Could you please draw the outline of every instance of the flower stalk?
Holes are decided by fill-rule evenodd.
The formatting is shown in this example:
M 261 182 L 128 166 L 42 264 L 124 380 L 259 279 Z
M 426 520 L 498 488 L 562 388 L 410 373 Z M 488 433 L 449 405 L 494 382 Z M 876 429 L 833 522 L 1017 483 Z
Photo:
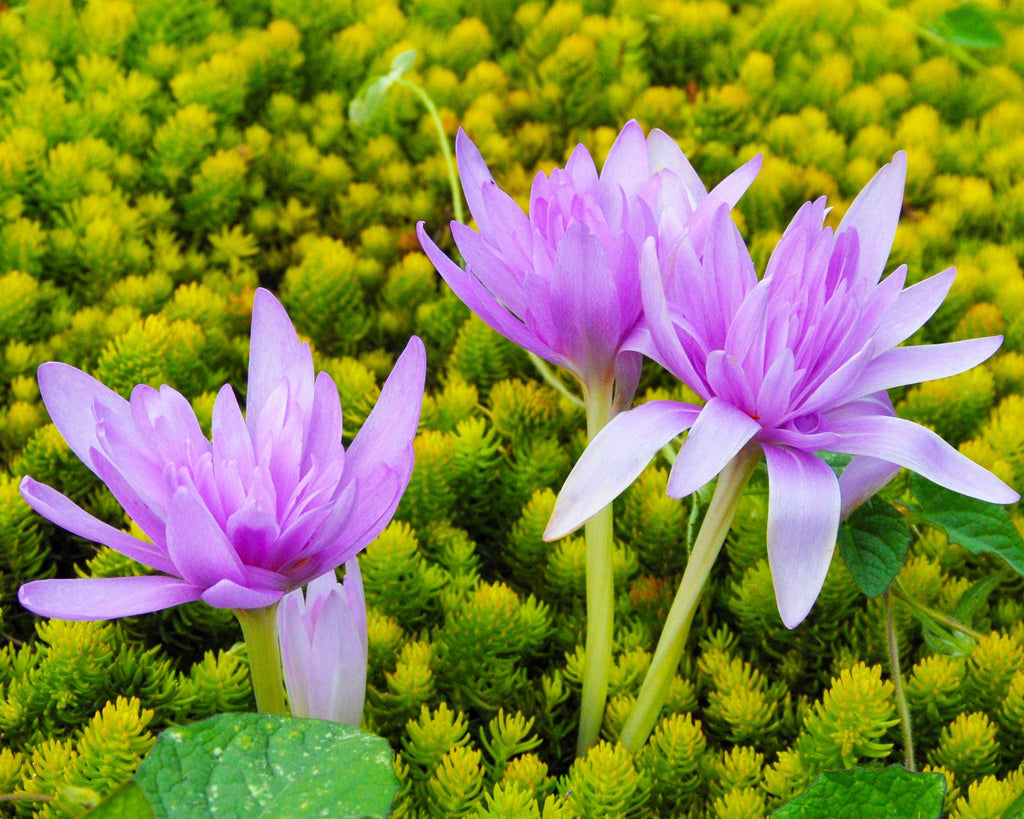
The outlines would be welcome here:
M 250 675 L 258 711 L 264 714 L 289 715 L 285 705 L 283 676 L 280 649 L 276 626 L 276 614 L 278 603 L 255 609 L 235 609 L 234 613 L 241 626 L 249 657 Z
M 656 722 L 677 671 L 701 594 L 726 537 L 744 489 L 760 458 L 760 447 L 756 445 L 744 447 L 722 470 L 704 520 L 695 542 L 675 598 L 669 612 L 650 667 L 633 710 L 627 720 L 620 736 L 620 741 L 631 753 L 635 753 L 643 746 Z
M 598 740 L 605 710 L 612 655 L 614 611 L 613 540 L 613 509 L 610 503 L 585 524 L 586 566 L 586 604 L 587 618 L 585 652 L 583 670 L 580 721 L 576 753 L 580 757 Z M 613 396 L 611 381 L 601 388 L 593 389 L 585 388 L 588 444 L 611 419 Z
M 903 684 L 900 663 L 898 643 L 895 626 L 891 591 L 887 590 L 884 594 L 886 616 L 887 638 L 891 673 L 895 688 L 895 695 L 903 734 L 905 753 L 905 766 L 907 770 L 912 772 L 916 771 L 915 762 L 911 718 Z

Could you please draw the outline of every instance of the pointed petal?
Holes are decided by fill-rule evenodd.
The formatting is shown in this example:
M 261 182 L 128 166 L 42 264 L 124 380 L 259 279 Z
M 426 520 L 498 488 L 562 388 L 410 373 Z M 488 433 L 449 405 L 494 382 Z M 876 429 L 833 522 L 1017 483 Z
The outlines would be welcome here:
M 906 170 L 906 154 L 900 150 L 894 155 L 893 160 L 882 168 L 857 196 L 844 216 L 837 231 L 838 236 L 851 229 L 856 231 L 859 241 L 859 278 L 872 284 L 877 283 L 884 271 L 892 245 L 902 207 Z
M 261 412 L 267 400 L 280 383 L 288 382 L 290 398 L 300 407 L 308 408 L 312 402 L 314 371 L 311 351 L 308 344 L 301 342 L 283 306 L 269 291 L 259 287 L 254 298 L 251 334 L 246 407 L 246 423 L 251 430 L 255 429 Z
M 904 419 L 878 415 L 865 417 L 831 420 L 831 429 L 840 436 L 840 440 L 829 447 L 831 451 L 870 456 L 909 468 L 935 483 L 957 492 L 989 502 L 1003 504 L 1013 503 L 1019 500 L 1019 494 L 990 472 L 964 456 L 931 430 Z
M 20 485 L 20 492 L 27 503 L 38 513 L 55 524 L 78 536 L 107 546 L 130 558 L 160 571 L 176 574 L 174 565 L 158 547 L 135 538 L 95 518 L 56 490 L 29 477 L 24 477 Z
M 652 401 L 616 416 L 593 439 L 569 475 L 559 495 L 544 535 L 546 541 L 554 540 L 569 534 L 602 509 L 630 485 L 662 447 L 693 424 L 700 411 L 699 407 L 672 401 Z
M 616 358 L 615 371 L 615 387 L 613 412 L 617 413 L 627 410 L 632 403 L 642 373 L 642 356 L 637 352 L 622 350 Z
M 659 129 L 653 129 L 648 136 L 648 149 L 650 157 L 650 173 L 654 174 L 664 170 L 670 171 L 681 181 L 688 198 L 689 210 L 694 210 L 707 196 L 706 187 L 693 167 L 674 139 Z
M 508 311 L 516 316 L 522 317 L 526 311 L 527 296 L 524 288 L 522 270 L 530 263 L 526 260 L 518 270 L 510 265 L 508 257 L 500 253 L 477 232 L 456 222 L 451 222 L 452 237 L 466 262 L 466 275 L 475 277 L 494 298 Z
M 983 362 L 995 352 L 1002 342 L 1002 335 L 946 343 L 893 348 L 879 355 L 868 364 L 860 378 L 848 388 L 847 394 L 851 399 L 900 386 L 947 377 L 961 373 Z
M 841 505 L 839 485 L 834 472 L 824 461 L 809 453 L 764 444 L 769 483 L 769 502 L 767 532 L 768 556 L 779 611 L 784 624 L 793 629 L 806 617 L 818 595 L 826 577 L 837 537 Z
M 921 281 L 902 291 L 897 297 L 893 305 L 884 315 L 874 335 L 878 350 L 893 347 L 907 339 L 921 327 L 935 312 L 946 298 L 955 278 L 955 268 L 949 268 L 940 273 Z
M 123 420 L 126 425 L 131 423 L 130 409 L 127 401 L 98 381 L 80 370 L 59 362 L 46 362 L 38 367 L 38 381 L 41 396 L 53 422 L 72 450 L 85 464 L 91 466 L 90 449 L 101 449 L 96 430 L 96 419 L 93 407 L 97 405 L 106 408 Z
M 498 187 L 489 169 L 479 150 L 460 126 L 456 139 L 456 155 L 459 174 L 467 204 L 474 219 L 482 232 L 489 233 L 495 229 L 488 217 L 488 210 L 484 201 L 483 190 L 485 186 Z
M 413 335 L 382 388 L 378 400 L 347 451 L 343 484 L 368 473 L 380 464 L 386 464 L 397 469 L 407 462 L 411 471 L 411 446 L 417 430 L 423 396 L 426 368 L 426 352 L 422 341 Z
M 554 363 L 562 364 L 556 353 L 523 323 L 523 318 L 512 315 L 477 278 L 461 268 L 449 259 L 432 240 L 425 231 L 424 222 L 417 224 L 417 234 L 424 251 L 446 283 L 460 300 L 493 329 L 514 343 Z
M 158 575 L 152 576 L 43 580 L 24 584 L 19 591 L 19 600 L 23 606 L 37 615 L 66 620 L 102 620 L 143 614 L 198 600 L 201 590 L 178 578 Z
M 171 501 L 167 524 L 167 547 L 169 556 L 176 568 L 175 572 L 196 586 L 206 589 L 225 578 L 241 582 L 243 577 L 242 563 L 233 546 L 200 499 L 188 487 L 179 487 Z
M 761 429 L 757 421 L 722 399 L 714 397 L 703 408 L 693 425 L 674 463 L 668 479 L 667 494 L 671 497 L 684 497 L 699 489 L 715 477 L 728 463 Z
M 647 143 L 642 130 L 636 120 L 630 120 L 621 130 L 610 150 L 600 175 L 602 186 L 619 186 L 628 196 L 635 195 L 650 177 L 650 168 Z

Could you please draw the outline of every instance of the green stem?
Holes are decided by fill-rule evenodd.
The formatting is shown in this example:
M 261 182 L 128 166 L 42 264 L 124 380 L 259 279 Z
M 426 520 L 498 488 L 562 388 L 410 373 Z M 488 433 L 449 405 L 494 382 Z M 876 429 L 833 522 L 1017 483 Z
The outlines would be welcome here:
M 913 609 L 940 624 L 976 639 L 981 639 L 984 635 L 977 631 L 972 629 L 953 618 L 920 602 L 907 594 L 897 578 L 896 582 L 889 589 L 895 597 L 905 603 Z
M 574 405 L 580 407 L 585 407 L 584 401 L 581 398 L 569 391 L 569 390 L 552 370 L 544 360 L 534 353 L 527 351 L 529 357 L 535 368 L 545 382 Z
M 447 135 L 437 109 L 429 95 L 417 84 L 401 77 L 395 82 L 412 90 L 424 104 L 435 125 L 443 156 L 447 166 L 453 204 L 453 212 L 455 220 L 461 223 L 465 223 L 464 215 L 456 168 L 452 155 Z
M 684 651 L 690 627 L 704 586 L 725 539 L 744 489 L 760 458 L 760 446 L 754 445 L 746 448 L 734 457 L 719 474 L 715 490 L 666 621 L 650 667 L 633 710 L 627 720 L 620 736 L 620 742 L 632 753 L 637 752 L 647 740 L 667 697 Z
M 888 590 L 884 593 L 886 613 L 887 637 L 891 672 L 895 688 L 896 701 L 901 721 L 905 750 L 905 764 L 908 771 L 915 772 L 915 765 L 911 718 L 903 684 L 900 665 L 899 651 L 893 613 L 892 596 Z
M 612 656 L 614 604 L 613 557 L 613 511 L 610 503 L 585 524 L 586 564 L 586 639 L 583 669 L 580 721 L 576 753 L 580 757 L 598 740 L 604 715 Z M 612 382 L 594 391 L 585 388 L 588 442 L 592 440 L 611 418 L 613 397 Z
M 258 711 L 264 713 L 288 715 L 285 705 L 282 665 L 276 623 L 277 603 L 270 606 L 258 609 L 235 609 L 234 613 L 241 625 L 249 656 L 250 674 Z

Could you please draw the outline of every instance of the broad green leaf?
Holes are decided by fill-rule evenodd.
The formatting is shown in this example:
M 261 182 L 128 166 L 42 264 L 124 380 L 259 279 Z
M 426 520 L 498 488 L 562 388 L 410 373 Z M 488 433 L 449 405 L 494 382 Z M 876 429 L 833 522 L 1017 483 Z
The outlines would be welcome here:
M 383 109 L 388 92 L 393 84 L 398 81 L 413 67 L 417 54 L 417 49 L 411 49 L 394 56 L 389 73 L 374 78 L 367 82 L 351 101 L 349 107 L 349 119 L 357 126 L 365 125 Z
M 876 497 L 869 500 L 855 511 L 840 528 L 838 542 L 840 554 L 861 590 L 870 597 L 875 597 L 885 592 L 903 565 L 910 540 L 910 532 L 905 517 L 890 503 Z
M 992 553 L 1001 557 L 1019 574 L 1024 575 L 1024 543 L 1007 511 L 1001 506 L 968 497 L 936 485 L 915 474 L 911 480 L 911 490 L 926 521 L 944 529 L 950 542 L 959 544 L 974 554 Z
M 972 2 L 966 2 L 952 8 L 940 15 L 933 27 L 938 35 L 949 42 L 961 46 L 984 49 L 1001 47 L 1005 42 L 995 24 L 992 11 Z
M 825 816 L 834 819 L 937 819 L 941 813 L 946 786 L 944 776 L 936 773 L 911 773 L 896 764 L 884 769 L 855 769 L 822 773 L 808 790 L 772 814 L 772 819 L 820 819 Z
M 222 714 L 189 726 L 163 731 L 149 756 L 141 764 L 135 780 L 150 799 L 156 819 L 187 819 L 209 815 L 274 819 L 310 816 L 328 816 L 338 819 L 387 816 L 398 785 L 392 770 L 392 751 L 385 740 L 354 728 L 320 720 L 288 718 L 263 714 Z
M 87 814 L 92 819 L 153 819 L 154 815 L 152 806 L 144 792 L 135 781 L 130 781 L 113 792 L 95 808 Z
M 1003 813 L 1003 819 L 1019 819 L 1019 817 L 1024 816 L 1024 793 L 1021 793 Z

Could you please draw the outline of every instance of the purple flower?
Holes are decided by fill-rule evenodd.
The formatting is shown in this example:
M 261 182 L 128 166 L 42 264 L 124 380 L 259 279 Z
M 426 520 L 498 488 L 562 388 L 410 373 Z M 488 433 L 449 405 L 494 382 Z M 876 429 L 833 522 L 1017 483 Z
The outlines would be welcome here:
M 631 400 L 640 371 L 641 356 L 621 347 L 643 314 L 638 269 L 644 239 L 659 232 L 679 233 L 685 227 L 698 236 L 719 204 L 731 207 L 748 187 L 760 167 L 760 156 L 742 166 L 709 194 L 674 140 L 656 129 L 646 138 L 635 120 L 624 127 L 612 147 L 600 175 L 587 149 L 579 144 L 564 167 L 534 178 L 528 215 L 498 187 L 480 153 L 461 129 L 455 146 L 465 197 L 480 232 L 454 221 L 451 226 L 454 239 L 467 264 L 465 271 L 445 256 L 418 224 L 418 235 L 427 255 L 458 297 L 495 330 L 522 347 L 574 374 L 583 385 L 609 384 L 618 375 L 621 397 Z
M 347 451 L 342 447 L 342 416 L 337 387 L 325 372 L 315 376 L 310 346 L 300 342 L 283 307 L 268 291 L 260 289 L 254 299 L 246 413 L 244 419 L 231 387 L 226 384 L 217 395 L 212 418 L 212 442 L 206 439 L 187 400 L 170 387 L 135 386 L 128 402 L 82 371 L 54 361 L 39 367 L 40 392 L 52 419 L 72 449 L 106 485 L 150 541 L 140 540 L 91 516 L 55 490 L 26 477 L 20 486 L 23 497 L 41 515 L 75 534 L 103 544 L 159 572 L 140 577 L 43 580 L 23 585 L 18 595 L 22 604 L 37 614 L 71 620 L 105 619 L 149 612 L 201 599 L 214 607 L 260 609 L 354 556 L 387 525 L 410 478 L 425 372 L 425 352 L 420 339 L 413 337 L 385 384 L 377 404 Z
M 292 716 L 325 719 L 359 727 L 364 703 L 368 655 L 366 607 L 361 578 L 356 557 L 346 563 L 344 583 L 338 583 L 332 570 L 310 582 L 304 596 L 301 590 L 293 591 L 284 597 L 278 609 L 277 618 L 285 680 Z
M 901 210 L 906 161 L 902 151 L 858 195 L 836 231 L 824 227 L 825 199 L 803 205 L 780 240 L 759 282 L 745 246 L 728 227 L 725 207 L 716 212 L 699 255 L 685 236 L 660 249 L 652 240 L 642 249 L 642 292 L 649 337 L 638 337 L 636 344 L 706 400 L 703 407 L 657 400 L 616 417 L 596 438 L 567 479 L 545 535 L 549 540 L 571 532 L 629 485 L 660 448 L 685 430 L 691 430 L 668 477 L 668 495 L 683 498 L 709 481 L 746 446 L 761 447 L 769 478 L 768 555 L 780 613 L 786 626 L 794 627 L 808 614 L 827 573 L 841 516 L 878 490 L 904 465 L 946 488 L 994 503 L 1014 503 L 1020 495 L 926 428 L 896 417 L 886 389 L 957 374 L 986 360 L 1001 344 L 1000 336 L 933 345 L 896 347 L 923 325 L 941 303 L 955 278 L 952 268 L 904 290 L 906 266 L 881 279 Z M 855 456 L 840 477 L 816 453 L 825 451 Z

